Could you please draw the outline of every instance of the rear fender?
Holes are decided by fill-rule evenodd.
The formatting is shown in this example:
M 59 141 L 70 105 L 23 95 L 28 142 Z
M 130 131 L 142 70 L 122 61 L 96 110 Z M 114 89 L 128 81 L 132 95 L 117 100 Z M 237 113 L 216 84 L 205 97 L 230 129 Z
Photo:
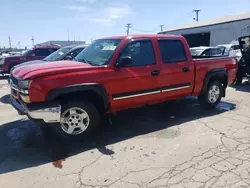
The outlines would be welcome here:
M 203 87 L 200 94 L 201 95 L 205 93 L 208 87 L 210 82 L 213 80 L 217 80 L 222 81 L 223 84 L 222 97 L 225 97 L 225 91 L 228 85 L 228 73 L 226 69 L 224 68 L 216 68 L 218 69 L 213 69 L 208 72 L 207 73 L 204 79 Z

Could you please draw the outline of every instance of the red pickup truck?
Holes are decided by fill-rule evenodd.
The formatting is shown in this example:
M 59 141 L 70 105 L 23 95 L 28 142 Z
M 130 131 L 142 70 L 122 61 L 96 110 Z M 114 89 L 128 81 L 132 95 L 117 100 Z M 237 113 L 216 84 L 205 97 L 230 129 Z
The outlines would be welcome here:
M 22 115 L 28 115 L 29 118 L 40 122 L 44 122 L 44 125 L 50 125 L 62 136 L 66 138 L 81 138 L 90 134 L 100 123 L 100 118 L 102 114 L 109 113 L 150 104 L 153 104 L 188 96 L 197 96 L 202 105 L 207 108 L 213 108 L 220 102 L 221 97 L 225 97 L 227 86 L 233 83 L 236 77 L 237 65 L 236 59 L 228 57 L 214 58 L 192 59 L 188 44 L 183 36 L 155 35 L 142 35 L 138 36 L 125 36 L 105 38 L 96 40 L 84 50 L 72 61 L 61 61 L 30 65 L 16 68 L 13 72 L 10 83 L 12 87 L 10 101 L 13 107 Z
M 44 46 L 40 47 L 34 47 L 33 49 L 29 50 L 27 50 L 24 54 L 16 56 L 11 56 L 5 57 L 0 60 L 0 73 L 4 74 L 5 73 L 10 73 L 11 68 L 15 66 L 24 62 L 36 60 L 40 60 L 44 58 L 54 52 L 60 48 L 61 47 L 55 46 Z

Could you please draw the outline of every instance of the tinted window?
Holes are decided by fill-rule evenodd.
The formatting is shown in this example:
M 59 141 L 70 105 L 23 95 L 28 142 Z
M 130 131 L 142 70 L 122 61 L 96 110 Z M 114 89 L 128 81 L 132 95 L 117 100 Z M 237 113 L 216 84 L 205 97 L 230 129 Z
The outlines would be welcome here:
M 221 48 L 214 48 L 212 49 L 208 49 L 204 51 L 202 55 L 205 56 L 218 56 L 223 54 L 223 49 Z
M 62 48 L 61 48 L 48 56 L 45 58 L 44 57 L 44 61 L 53 61 L 60 60 L 65 54 L 66 53 L 70 50 L 71 50 L 71 47 L 64 47 Z
M 50 54 L 58 50 L 59 49 L 54 48 L 50 48 L 52 49 L 49 49 Z
M 239 45 L 235 45 L 231 47 L 233 51 L 234 50 L 239 50 L 240 49 Z
M 34 52 L 35 56 L 46 56 L 50 55 L 50 51 L 47 49 L 35 49 Z
M 155 64 L 154 50 L 153 49 L 152 42 L 148 40 L 149 41 L 135 41 L 128 44 L 123 51 L 120 57 L 129 56 L 131 57 L 132 61 L 132 66 L 139 66 L 150 65 Z
M 70 52 L 68 55 L 72 57 L 73 58 L 74 58 L 85 48 L 78 48 L 80 49 L 76 49 Z
M 181 41 L 179 40 L 159 40 L 158 42 L 160 49 L 161 54 L 163 62 L 163 63 L 167 63 L 182 62 L 187 60 L 185 50 L 183 45 Z

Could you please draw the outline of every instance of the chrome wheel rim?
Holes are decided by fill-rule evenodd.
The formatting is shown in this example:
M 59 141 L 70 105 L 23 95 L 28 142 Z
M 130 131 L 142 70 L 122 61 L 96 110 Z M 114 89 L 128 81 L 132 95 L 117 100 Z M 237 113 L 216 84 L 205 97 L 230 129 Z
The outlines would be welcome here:
M 220 90 L 219 86 L 215 85 L 214 85 L 210 87 L 208 94 L 208 99 L 210 103 L 216 103 L 220 96 Z
M 70 135 L 78 135 L 84 132 L 88 128 L 90 120 L 88 113 L 84 110 L 80 108 L 74 107 L 73 107 L 66 110 L 62 113 L 60 121 L 61 127 L 62 130 L 66 133 Z

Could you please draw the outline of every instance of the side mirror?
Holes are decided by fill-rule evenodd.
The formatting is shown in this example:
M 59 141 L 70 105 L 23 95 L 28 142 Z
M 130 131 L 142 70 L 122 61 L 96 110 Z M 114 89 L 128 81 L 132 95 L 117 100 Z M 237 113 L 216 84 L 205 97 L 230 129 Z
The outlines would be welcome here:
M 68 55 L 63 59 L 66 60 L 70 60 L 70 61 L 74 59 L 69 55 Z
M 118 61 L 116 65 L 118 67 L 123 67 L 132 66 L 132 58 L 129 56 L 124 56 L 122 57 L 118 60 Z
M 35 57 L 35 53 L 30 53 L 31 58 L 32 57 Z

